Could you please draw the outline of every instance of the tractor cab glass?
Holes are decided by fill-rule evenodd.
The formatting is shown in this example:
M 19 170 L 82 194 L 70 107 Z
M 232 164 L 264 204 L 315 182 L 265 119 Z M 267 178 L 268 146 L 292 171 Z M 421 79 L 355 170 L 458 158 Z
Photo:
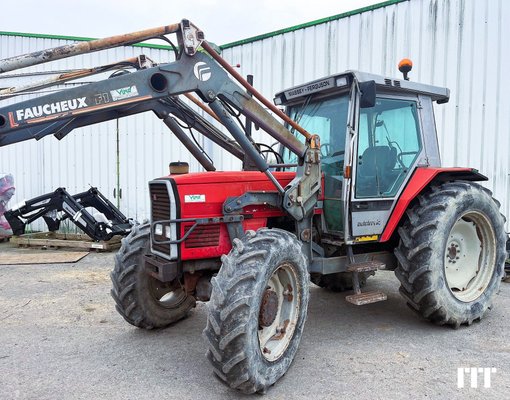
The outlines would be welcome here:
M 290 107 L 289 112 L 290 117 L 309 132 L 320 136 L 321 146 L 321 166 L 324 177 L 324 212 L 327 226 L 329 231 L 343 231 L 343 213 L 342 200 L 344 157 L 349 103 L 349 94 L 314 100 L 311 96 L 302 104 Z M 297 163 L 297 157 L 286 148 L 283 153 L 284 163 Z M 305 139 L 302 135 L 298 135 L 301 141 Z
M 339 169 L 339 174 L 343 168 L 345 145 L 345 135 L 347 123 L 349 97 L 347 94 L 339 97 L 317 100 L 313 100 L 309 97 L 305 103 L 295 106 L 290 107 L 289 114 L 292 119 L 309 132 L 316 134 L 320 137 L 321 147 L 322 163 L 332 164 L 342 162 L 340 166 L 336 165 L 332 168 Z M 297 163 L 297 156 L 285 148 L 283 156 L 285 163 Z M 304 137 L 298 134 L 297 137 L 304 142 Z M 294 133 L 294 129 L 290 130 Z
M 415 101 L 378 98 L 374 107 L 360 109 L 360 116 L 359 120 L 355 194 L 355 198 L 374 198 L 378 197 L 387 198 L 395 196 L 418 156 L 421 149 L 419 122 L 417 110 L 417 105 Z

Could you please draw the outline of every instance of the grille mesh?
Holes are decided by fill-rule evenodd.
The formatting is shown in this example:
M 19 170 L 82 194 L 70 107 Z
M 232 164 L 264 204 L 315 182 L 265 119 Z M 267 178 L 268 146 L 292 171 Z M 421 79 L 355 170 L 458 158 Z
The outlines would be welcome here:
M 170 200 L 166 183 L 150 183 L 151 213 L 152 221 L 165 220 L 171 219 L 170 214 Z M 152 246 L 153 250 L 170 255 L 170 244 L 157 244 L 153 242 Z M 164 235 L 164 229 L 163 231 L 163 235 L 155 235 L 155 238 L 159 241 L 169 240 Z
M 186 240 L 184 244 L 186 248 L 215 247 L 219 245 L 220 231 L 220 224 L 209 224 L 207 225 L 198 225 Z M 184 227 L 185 233 L 191 228 L 191 225 Z

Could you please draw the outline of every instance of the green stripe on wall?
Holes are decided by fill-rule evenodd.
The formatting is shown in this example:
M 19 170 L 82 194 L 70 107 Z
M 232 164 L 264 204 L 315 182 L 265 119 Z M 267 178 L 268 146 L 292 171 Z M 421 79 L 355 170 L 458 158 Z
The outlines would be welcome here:
M 275 31 L 222 45 L 220 49 L 226 49 L 270 38 L 279 35 L 322 24 L 364 13 L 410 0 L 391 0 L 379 3 L 347 12 L 324 18 L 301 24 Z M 16 32 L 12 32 L 0 31 L 0 36 L 14 36 L 32 38 L 77 41 L 86 41 L 95 40 L 96 38 L 46 34 L 40 34 Z M 172 50 L 172 46 L 144 43 L 137 43 L 132 46 L 146 48 L 168 50 Z

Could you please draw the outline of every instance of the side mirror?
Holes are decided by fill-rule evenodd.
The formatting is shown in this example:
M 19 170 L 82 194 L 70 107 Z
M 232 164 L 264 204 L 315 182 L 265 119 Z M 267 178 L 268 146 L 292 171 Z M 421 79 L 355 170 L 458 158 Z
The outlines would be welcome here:
M 376 86 L 375 81 L 371 80 L 373 81 L 360 82 L 359 85 L 361 95 L 360 98 L 360 108 L 367 108 L 374 107 L 376 103 Z

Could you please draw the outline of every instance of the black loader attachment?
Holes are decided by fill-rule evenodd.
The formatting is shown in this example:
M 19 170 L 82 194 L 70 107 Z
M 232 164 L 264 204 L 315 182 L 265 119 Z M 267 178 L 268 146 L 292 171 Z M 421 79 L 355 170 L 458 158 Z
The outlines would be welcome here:
M 68 219 L 82 230 L 92 239 L 98 241 L 107 241 L 116 235 L 125 236 L 129 234 L 134 222 L 125 216 L 103 195 L 94 187 L 85 192 L 74 195 L 70 195 L 64 188 L 58 188 L 53 192 L 25 201 L 22 205 L 5 212 L 5 216 L 16 236 L 24 234 L 27 225 L 42 217 L 47 225 L 49 231 L 57 231 L 60 227 L 61 222 Z M 92 208 L 97 212 L 92 212 L 86 208 Z

